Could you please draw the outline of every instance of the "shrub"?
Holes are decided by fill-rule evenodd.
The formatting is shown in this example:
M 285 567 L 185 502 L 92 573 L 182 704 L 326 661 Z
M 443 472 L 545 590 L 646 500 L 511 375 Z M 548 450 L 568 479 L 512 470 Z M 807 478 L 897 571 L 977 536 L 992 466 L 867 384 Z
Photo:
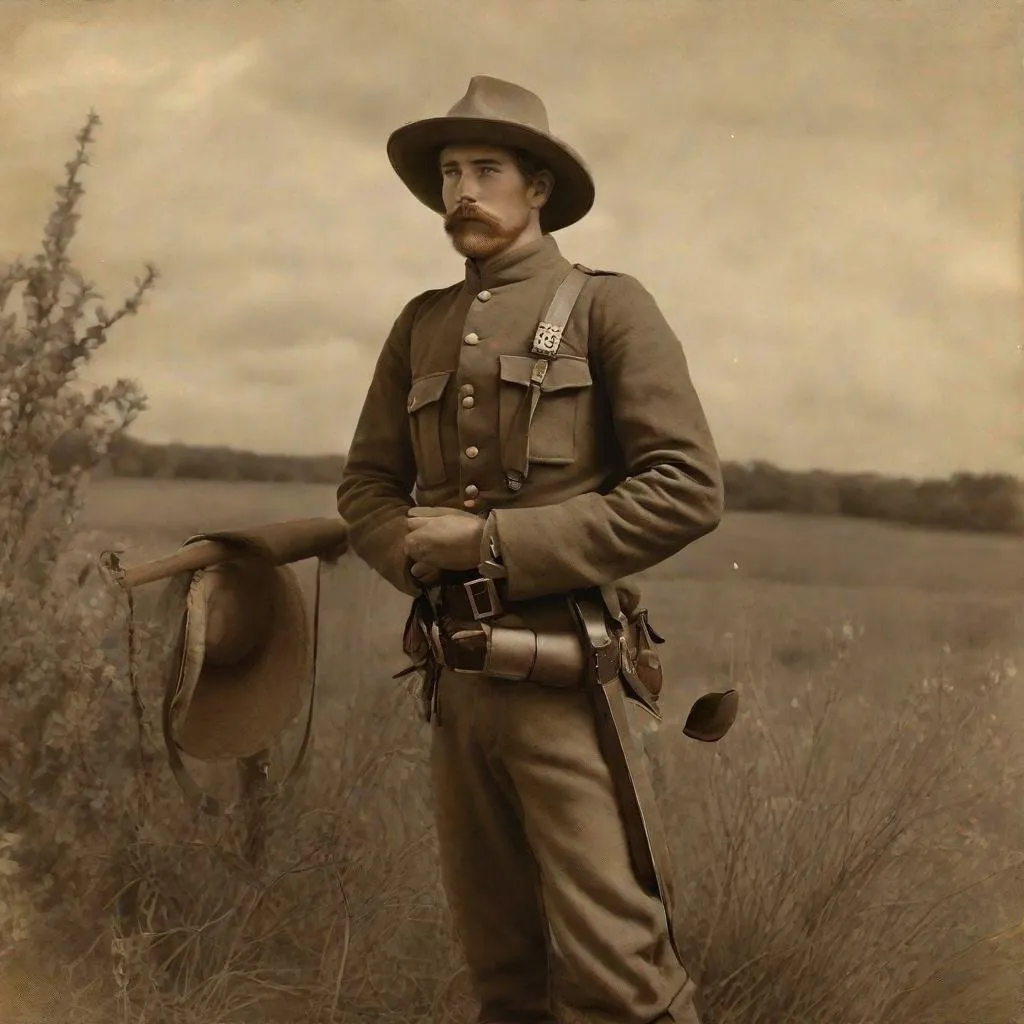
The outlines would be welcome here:
M 135 382 L 124 380 L 88 391 L 80 386 L 77 372 L 107 340 L 111 327 L 136 310 L 157 277 L 151 266 L 119 310 L 108 315 L 92 286 L 74 267 L 68 253 L 77 228 L 83 188 L 80 179 L 98 117 L 89 115 L 45 230 L 41 253 L 29 261 L 18 259 L 0 273 L 0 608 L 4 642 L 0 655 L 0 684 L 5 712 L 0 727 L 0 814 L 5 848 L 0 864 L 4 888 L 0 919 L 8 943 L 23 939 L 61 899 L 88 908 L 90 880 L 84 863 L 120 831 L 119 813 L 136 794 L 114 784 L 131 751 L 109 741 L 130 734 L 131 706 L 115 699 L 120 681 L 116 669 L 97 642 L 111 612 L 109 599 L 82 553 L 74 550 L 75 525 L 90 474 L 112 443 L 144 408 L 146 399 Z M 50 456 L 71 436 L 81 439 L 76 458 L 54 467 Z M 100 839 L 96 827 L 114 830 Z

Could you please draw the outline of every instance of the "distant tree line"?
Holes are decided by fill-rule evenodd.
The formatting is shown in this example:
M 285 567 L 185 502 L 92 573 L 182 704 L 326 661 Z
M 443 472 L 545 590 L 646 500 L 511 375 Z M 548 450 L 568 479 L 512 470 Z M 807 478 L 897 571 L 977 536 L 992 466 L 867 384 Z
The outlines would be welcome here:
M 739 511 L 771 511 L 866 518 L 940 529 L 1024 534 L 1024 488 L 1021 481 L 1010 475 L 957 473 L 948 478 L 917 480 L 871 473 L 844 474 L 819 470 L 804 472 L 786 471 L 764 461 L 723 464 L 728 509 Z
M 312 456 L 278 455 L 259 453 L 222 446 L 198 446 L 175 443 L 154 445 L 123 434 L 112 444 L 105 460 L 95 476 L 170 479 L 336 484 L 345 465 L 345 457 L 338 455 Z M 51 465 L 58 471 L 81 461 L 82 440 L 74 433 L 68 433 L 51 453 Z
M 728 511 L 775 512 L 866 518 L 943 529 L 1024 534 L 1024 486 L 1012 475 L 957 473 L 946 479 L 913 480 L 870 473 L 847 474 L 820 470 L 802 472 L 785 470 L 763 461 L 727 462 L 723 465 Z M 346 461 L 342 455 L 313 456 L 269 455 L 221 446 L 206 447 L 178 444 L 158 445 L 123 436 L 111 447 L 103 473 L 120 477 L 337 484 Z M 57 467 L 77 460 L 77 443 L 70 434 L 52 455 Z

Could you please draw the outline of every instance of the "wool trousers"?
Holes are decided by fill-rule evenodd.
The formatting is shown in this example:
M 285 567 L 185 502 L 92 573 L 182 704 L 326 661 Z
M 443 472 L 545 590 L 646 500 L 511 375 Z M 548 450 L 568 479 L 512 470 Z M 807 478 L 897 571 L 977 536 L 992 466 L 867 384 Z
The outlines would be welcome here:
M 557 975 L 559 1001 L 589 1024 L 701 1024 L 693 1003 L 695 986 L 673 949 L 662 902 L 641 888 L 632 869 L 626 835 L 609 770 L 601 753 L 589 698 L 582 689 L 556 688 L 444 671 L 438 683 L 438 717 L 432 721 L 431 759 L 443 882 L 480 1009 L 478 1024 L 551 1024 Z

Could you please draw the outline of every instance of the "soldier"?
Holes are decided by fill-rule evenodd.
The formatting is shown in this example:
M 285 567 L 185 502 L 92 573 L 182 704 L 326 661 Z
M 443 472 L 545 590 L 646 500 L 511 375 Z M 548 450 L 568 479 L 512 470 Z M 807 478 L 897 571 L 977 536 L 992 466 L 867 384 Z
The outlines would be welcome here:
M 447 116 L 410 123 L 391 134 L 387 153 L 395 171 L 417 199 L 439 214 L 454 247 L 465 259 L 464 281 L 420 294 L 404 306 L 383 346 L 349 451 L 337 498 L 355 553 L 414 602 L 404 646 L 423 670 L 425 718 L 433 721 L 431 758 L 443 879 L 484 1024 L 552 1022 L 552 951 L 566 974 L 561 999 L 591 1023 L 697 1022 L 695 984 L 677 955 L 656 814 L 622 715 L 622 693 L 651 706 L 661 683 L 652 633 L 631 577 L 715 529 L 724 508 L 719 460 L 679 342 L 648 292 L 631 276 L 572 266 L 550 235 L 580 220 L 594 203 L 594 182 L 578 154 L 551 134 L 540 98 L 510 82 L 479 76 Z

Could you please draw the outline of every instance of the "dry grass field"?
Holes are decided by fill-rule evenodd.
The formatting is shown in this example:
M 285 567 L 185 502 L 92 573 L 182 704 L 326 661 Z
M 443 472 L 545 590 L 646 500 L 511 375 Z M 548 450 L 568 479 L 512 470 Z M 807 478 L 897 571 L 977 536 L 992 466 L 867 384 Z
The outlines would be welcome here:
M 693 965 L 709 981 L 709 1024 L 1010 1024 L 1019 1005 L 1024 894 L 1014 860 L 1024 846 L 1016 778 L 1019 666 L 1024 664 L 1024 547 L 1014 538 L 924 532 L 849 520 L 735 514 L 714 535 L 643 575 L 654 627 L 667 636 L 665 722 L 642 733 L 670 829 L 681 893 L 681 926 Z M 324 574 L 322 659 L 313 756 L 298 795 L 273 810 L 267 850 L 278 874 L 259 885 L 218 854 L 228 833 L 181 815 L 179 843 L 140 845 L 131 854 L 132 869 L 147 882 L 150 933 L 175 946 L 155 976 L 148 953 L 133 963 L 140 980 L 122 1019 L 211 1024 L 311 1020 L 454 1022 L 467 999 L 435 872 L 424 761 L 427 737 L 403 684 L 389 677 L 405 664 L 398 643 L 407 603 L 350 556 Z M 331 487 L 111 480 L 94 485 L 81 521 L 81 543 L 95 553 L 114 546 L 127 564 L 165 554 L 196 532 L 335 512 Z M 717 748 L 685 741 L 677 726 L 696 695 L 726 685 L 738 686 L 743 701 L 737 727 Z M 232 775 L 207 768 L 199 777 L 227 794 Z M 139 614 L 144 617 L 160 584 L 140 590 Z M 102 1009 L 78 1009 L 76 1019 L 107 1020 Z M 102 986 L 87 970 L 74 984 Z M 313 564 L 297 567 L 311 588 Z M 147 701 L 155 706 L 157 680 L 150 680 Z M 237 914 L 256 886 L 261 897 Z M 118 626 L 107 642 L 124 643 Z

